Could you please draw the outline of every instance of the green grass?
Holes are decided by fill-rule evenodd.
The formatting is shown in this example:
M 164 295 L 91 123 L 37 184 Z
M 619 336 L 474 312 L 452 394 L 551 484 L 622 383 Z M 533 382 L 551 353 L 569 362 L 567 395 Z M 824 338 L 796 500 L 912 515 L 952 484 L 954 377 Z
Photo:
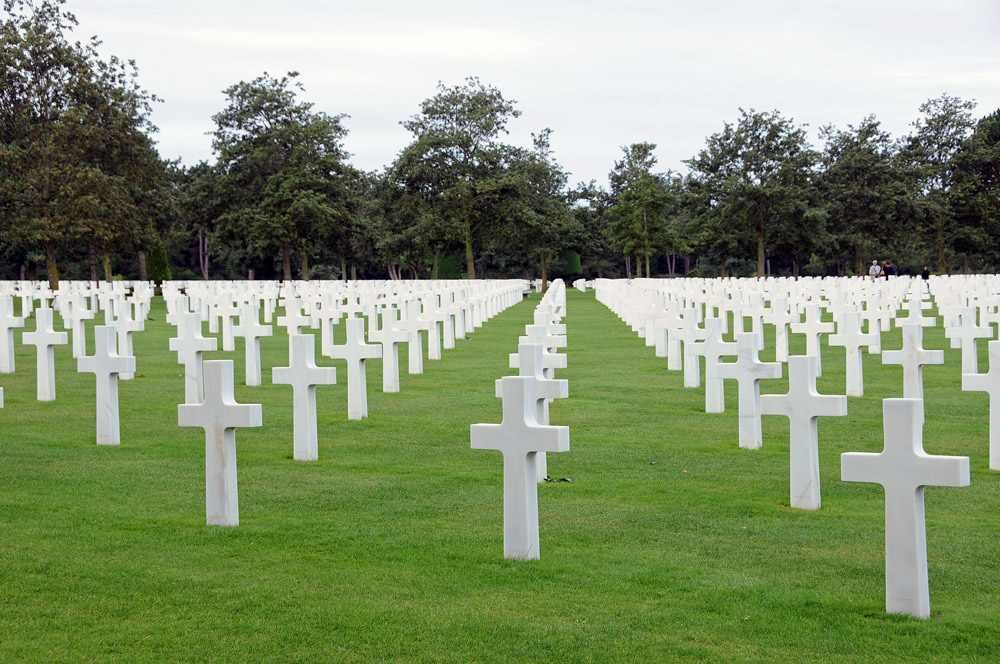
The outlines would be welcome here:
M 971 456 L 972 486 L 928 489 L 926 499 L 932 619 L 925 621 L 884 614 L 883 494 L 879 486 L 839 482 L 841 452 L 881 450 L 881 399 L 901 395 L 902 370 L 865 355 L 865 398 L 850 399 L 848 418 L 822 418 L 819 423 L 823 509 L 813 513 L 788 508 L 788 420 L 765 416 L 763 450 L 738 449 L 735 383 L 726 382 L 726 414 L 704 414 L 704 390 L 691 388 L 591 295 L 570 291 L 567 315 L 570 399 L 551 404 L 551 422 L 571 427 L 571 452 L 547 456 L 550 476 L 574 480 L 539 485 L 541 560 L 527 562 L 502 559 L 502 463 L 500 453 L 470 450 L 469 424 L 501 420 L 493 380 L 503 374 L 537 298 L 504 312 L 415 377 L 402 370 L 400 394 L 382 394 L 380 363 L 369 363 L 369 420 L 347 421 L 345 385 L 318 387 L 320 460 L 292 461 L 291 387 L 270 385 L 270 367 L 288 364 L 284 332 L 262 340 L 264 387 L 242 386 L 242 348 L 208 358 L 236 358 L 237 400 L 263 404 L 264 427 L 237 431 L 241 522 L 237 529 L 205 526 L 203 431 L 176 426 L 183 385 L 160 300 L 134 343 L 140 377 L 120 384 L 122 446 L 95 446 L 93 375 L 76 373 L 68 345 L 57 349 L 57 401 L 36 402 L 33 347 L 17 346 L 17 374 L 0 376 L 7 406 L 0 413 L 0 662 L 627 662 L 700 661 L 719 662 L 994 661 L 1000 646 L 997 573 L 1000 476 L 987 469 L 987 395 L 961 392 L 959 351 L 950 349 L 940 327 L 925 333 L 926 348 L 945 348 L 947 365 L 925 368 L 926 451 Z M 821 393 L 844 393 L 843 349 L 824 347 Z M 884 349 L 899 348 L 899 332 L 884 334 Z M 764 392 L 787 391 L 786 380 L 765 383 Z M 804 337 L 792 335 L 792 353 L 804 351 Z

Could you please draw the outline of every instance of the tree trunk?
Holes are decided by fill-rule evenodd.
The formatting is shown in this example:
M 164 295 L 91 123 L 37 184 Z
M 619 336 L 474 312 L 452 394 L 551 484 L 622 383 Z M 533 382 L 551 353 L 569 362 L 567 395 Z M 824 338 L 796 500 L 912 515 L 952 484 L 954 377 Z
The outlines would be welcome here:
M 308 253 L 305 249 L 300 252 L 301 260 L 301 266 L 302 280 L 309 281 L 309 266 Z
M 943 231 L 939 228 L 937 233 L 938 255 L 938 270 L 941 275 L 947 275 L 948 273 L 945 257 L 945 250 L 943 238 Z
M 439 251 L 435 250 L 433 255 L 432 270 L 431 278 L 434 280 L 439 280 Z
M 547 253 L 542 251 L 541 256 L 541 269 L 542 287 L 542 291 L 544 294 L 547 290 L 548 283 L 547 268 Z
M 466 235 L 465 242 L 465 248 L 467 267 L 467 277 L 470 279 L 476 279 L 471 232 Z
M 346 281 L 347 279 L 347 273 L 346 260 L 344 256 L 340 257 L 341 276 L 341 280 Z
M 94 282 L 98 281 L 100 277 L 99 276 L 97 254 L 95 246 L 91 243 L 88 248 L 88 252 L 90 261 L 90 280 Z
M 209 248 L 209 241 L 203 230 L 199 230 L 198 241 L 199 268 L 203 279 L 208 280 L 209 278 L 209 263 L 210 259 Z
M 50 241 L 45 243 L 46 263 L 48 279 L 50 289 L 54 291 L 58 290 L 59 280 L 59 275 L 56 257 L 55 244 Z
M 792 262 L 793 260 L 793 277 L 798 280 L 799 277 L 799 263 L 797 258 L 793 256 Z
M 148 276 L 146 258 L 146 254 L 144 250 L 139 250 L 138 253 L 139 281 L 148 281 Z
M 762 278 L 765 274 L 765 256 L 764 233 L 763 225 L 759 225 L 757 231 L 757 276 Z
M 771 277 L 771 264 L 770 259 L 766 259 L 766 271 L 767 277 Z
M 684 259 L 684 263 L 685 277 L 690 271 L 690 257 L 685 255 Z
M 648 252 L 645 257 L 645 274 L 647 278 L 651 278 L 650 263 L 650 257 Z
M 625 255 L 625 262 L 627 279 L 632 279 L 631 258 L 627 255 Z
M 351 280 L 356 282 L 357 278 L 357 274 L 356 267 L 353 263 L 350 268 L 351 276 Z
M 290 256 L 290 244 L 287 242 L 282 242 L 282 257 L 283 279 L 285 281 L 290 281 L 292 278 Z
M 101 259 L 105 276 L 105 280 L 110 283 L 113 280 L 112 277 L 111 256 L 109 251 L 105 250 L 101 254 Z
M 721 262 L 720 275 L 720 279 L 726 279 L 726 264 L 729 257 L 723 257 Z

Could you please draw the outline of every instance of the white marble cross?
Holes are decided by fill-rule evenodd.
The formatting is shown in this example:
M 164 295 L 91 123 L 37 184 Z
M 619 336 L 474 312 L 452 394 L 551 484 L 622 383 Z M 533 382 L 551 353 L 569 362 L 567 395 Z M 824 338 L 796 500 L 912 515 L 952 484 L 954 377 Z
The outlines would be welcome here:
M 946 338 L 958 341 L 961 350 L 962 366 L 962 374 L 978 374 L 977 347 L 977 338 L 993 338 L 993 331 L 991 326 L 982 327 L 977 325 L 976 318 L 977 309 L 973 307 L 962 307 L 960 311 L 961 322 L 959 326 L 946 328 L 945 333 Z
M 272 369 L 272 383 L 291 385 L 293 389 L 293 459 L 309 461 L 318 459 L 318 444 L 316 398 L 316 385 L 331 385 L 336 383 L 336 369 L 332 367 L 320 367 L 315 364 L 315 338 L 313 334 L 289 335 L 289 367 L 277 367 Z
M 245 386 L 261 386 L 260 337 L 271 337 L 274 331 L 270 325 L 260 323 L 257 305 L 253 302 L 247 302 L 242 305 L 240 312 L 239 323 L 233 327 L 233 335 L 245 339 Z
M 772 300 L 770 308 L 765 316 L 765 321 L 775 325 L 775 360 L 781 362 L 787 362 L 789 354 L 788 345 L 789 324 L 798 318 L 789 310 L 787 297 L 776 297 Z
M 133 332 L 144 331 L 144 321 L 132 317 L 133 303 L 127 300 L 122 300 L 118 316 L 112 324 L 117 334 L 118 353 L 124 357 L 130 356 L 134 358 L 132 347 L 133 342 L 132 338 Z M 119 376 L 122 380 L 131 380 L 134 376 L 133 371 L 122 372 Z
M 168 340 L 169 349 L 178 353 L 178 363 L 184 366 L 185 403 L 196 404 L 204 400 L 202 360 L 202 353 L 209 351 L 215 351 L 217 347 L 217 339 L 203 337 L 201 333 L 201 323 L 200 314 L 181 310 L 177 314 L 178 325 L 177 326 L 178 336 Z
M 989 396 L 989 467 L 993 470 L 1000 470 L 1000 340 L 993 340 L 988 343 L 989 370 L 986 374 L 962 374 L 962 391 L 979 391 L 986 392 Z
M 380 316 L 381 320 L 381 327 L 369 331 L 369 339 L 382 346 L 382 384 L 384 393 L 396 393 L 400 392 L 398 349 L 399 343 L 405 342 L 409 336 L 407 332 L 398 328 L 398 310 L 390 304 L 383 308 Z
M 884 450 L 880 453 L 845 453 L 841 455 L 842 462 L 841 475 L 843 481 L 866 482 L 882 484 L 885 494 L 885 536 L 886 612 L 906 614 L 922 618 L 930 618 L 929 589 L 928 585 L 924 501 L 924 486 L 966 486 L 970 484 L 969 457 L 929 455 L 923 450 L 921 408 L 920 400 L 903 398 L 883 400 Z
M 536 410 L 536 422 L 541 425 L 549 425 L 549 412 L 548 405 L 552 399 L 568 397 L 568 381 L 552 379 L 555 368 L 565 368 L 565 355 L 545 352 L 544 345 L 540 343 L 528 344 L 521 343 L 518 347 L 518 353 L 509 355 L 509 368 L 518 368 L 520 376 L 533 376 L 538 380 L 536 394 L 538 398 Z M 547 462 L 544 450 L 536 453 L 536 469 L 538 482 L 543 482 L 547 477 Z M 499 379 L 496 384 L 498 398 L 502 398 L 502 384 Z
M 846 396 L 863 397 L 863 355 L 860 350 L 862 346 L 868 346 L 875 342 L 876 333 L 862 333 L 860 315 L 857 311 L 847 311 L 843 319 L 838 325 L 838 332 L 831 335 L 828 340 L 830 346 L 844 347 L 846 351 Z
M 303 328 L 312 325 L 312 320 L 311 316 L 302 315 L 302 304 L 300 299 L 296 297 L 291 297 L 284 300 L 285 315 L 278 317 L 277 322 L 279 326 L 285 327 L 289 336 L 294 335 L 301 334 Z
M 920 295 L 911 295 L 908 301 L 907 307 L 908 311 L 908 317 L 904 318 L 897 318 L 894 323 L 898 326 L 907 325 L 932 326 L 936 324 L 936 317 L 923 317 L 923 301 Z
M 365 320 L 361 318 L 349 318 L 345 320 L 346 332 L 346 344 L 332 346 L 330 357 L 337 359 L 344 359 L 347 364 L 348 418 L 352 420 L 359 420 L 368 417 L 367 401 L 366 360 L 381 358 L 381 346 L 365 343 Z
M 1 295 L 0 300 L 0 373 L 13 373 L 15 369 L 14 334 L 14 328 L 24 327 L 24 318 L 14 315 L 12 295 Z
M 723 363 L 718 366 L 718 376 L 723 379 L 733 379 L 737 381 L 738 389 L 738 407 L 739 447 L 749 449 L 757 449 L 762 448 L 761 419 L 759 381 L 763 379 L 776 379 L 782 376 L 782 363 L 761 362 L 758 358 L 758 335 L 751 333 L 737 333 L 737 361 L 733 363 Z
M 206 520 L 208 525 L 237 526 L 239 521 L 235 436 L 235 428 L 262 426 L 262 409 L 260 404 L 238 404 L 234 399 L 233 360 L 216 360 L 204 362 L 205 400 L 198 404 L 182 404 L 178 406 L 178 426 L 201 427 L 206 431 Z
M 705 339 L 705 329 L 698 326 L 693 318 L 685 317 L 685 321 L 689 321 L 686 325 L 676 330 L 674 334 L 683 345 L 681 356 L 683 361 L 682 370 L 684 387 L 699 387 L 701 383 L 700 378 L 699 356 L 697 353 L 698 343 Z
M 784 395 L 764 395 L 760 396 L 761 412 L 765 415 L 780 415 L 788 417 L 790 434 L 790 505 L 794 508 L 815 510 L 821 507 L 817 419 L 821 416 L 847 416 L 847 397 L 842 395 L 820 395 L 816 388 L 816 361 L 812 355 L 788 357 L 789 391 Z
M 900 326 L 902 330 L 902 350 L 885 350 L 882 354 L 882 364 L 897 364 L 903 366 L 903 397 L 923 400 L 923 392 L 922 369 L 925 364 L 944 364 L 944 350 L 927 350 L 922 347 L 922 340 L 923 326 L 916 324 L 904 323 Z
M 65 325 L 71 331 L 72 357 L 77 358 L 86 356 L 86 320 L 94 319 L 95 313 L 84 306 L 84 296 L 80 293 L 72 293 L 65 300 L 65 307 L 61 314 Z
M 708 318 L 705 323 L 705 329 L 706 335 L 704 341 L 700 341 L 691 343 L 693 353 L 705 357 L 705 413 L 723 413 L 725 408 L 724 395 L 724 383 L 718 373 L 718 368 L 724 356 L 733 356 L 737 354 L 736 343 L 723 341 L 722 336 L 720 318 Z
M 821 339 L 823 334 L 828 334 L 834 331 L 834 324 L 830 322 L 823 322 L 819 304 L 812 303 L 805 306 L 805 320 L 800 323 L 792 323 L 791 328 L 792 332 L 806 335 L 806 355 L 814 356 L 816 363 L 816 376 L 822 376 L 821 357 Z
M 405 305 L 406 317 L 395 324 L 398 329 L 406 331 L 408 335 L 407 340 L 408 374 L 423 374 L 423 347 L 421 331 L 429 331 L 432 324 L 420 318 L 421 303 L 417 300 L 408 300 Z
M 96 437 L 98 445 L 120 445 L 120 426 L 118 390 L 118 378 L 121 373 L 135 371 L 135 358 L 130 356 L 122 356 L 117 353 L 115 336 L 111 326 L 95 326 L 95 355 L 78 358 L 78 372 L 94 373 L 96 377 Z
M 68 344 L 68 334 L 64 332 L 54 332 L 53 327 L 53 309 L 43 306 L 35 311 L 36 329 L 31 332 L 25 332 L 22 336 L 22 344 L 36 346 L 37 367 L 36 365 L 37 387 L 37 401 L 54 401 L 56 397 L 54 366 L 54 346 Z
M 564 426 L 543 426 L 536 422 L 538 380 L 531 376 L 507 376 L 500 379 L 503 404 L 503 418 L 500 424 L 471 424 L 471 449 L 501 450 L 504 461 L 504 558 L 535 559 L 539 558 L 536 452 L 561 452 L 569 450 L 569 428 Z

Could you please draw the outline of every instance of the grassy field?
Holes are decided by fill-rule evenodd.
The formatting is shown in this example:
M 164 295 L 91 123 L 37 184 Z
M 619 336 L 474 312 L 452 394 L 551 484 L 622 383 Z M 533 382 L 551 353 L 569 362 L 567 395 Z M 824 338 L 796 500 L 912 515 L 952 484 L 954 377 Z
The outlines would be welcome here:
M 208 353 L 209 359 L 235 358 L 238 401 L 263 404 L 264 427 L 237 431 L 241 526 L 225 528 L 205 526 L 204 433 L 176 426 L 184 386 L 160 300 L 134 342 L 138 377 L 120 384 L 122 446 L 94 445 L 94 375 L 77 373 L 68 345 L 57 349 L 57 401 L 36 402 L 33 347 L 17 346 L 17 373 L 0 376 L 7 406 L 0 413 L 0 662 L 721 662 L 996 661 L 999 644 L 1000 475 L 987 469 L 987 395 L 961 392 L 959 351 L 950 349 L 940 327 L 925 333 L 925 347 L 945 349 L 946 365 L 925 368 L 925 448 L 929 453 L 970 455 L 973 483 L 967 488 L 928 488 L 926 497 L 932 619 L 925 621 L 884 614 L 883 492 L 878 485 L 839 482 L 841 452 L 882 450 L 881 399 L 902 394 L 902 370 L 865 355 L 865 397 L 849 399 L 849 417 L 819 420 L 823 508 L 815 513 L 789 509 L 787 419 L 765 416 L 763 450 L 737 448 L 736 383 L 726 382 L 726 414 L 705 414 L 703 389 L 691 389 L 590 293 L 569 292 L 567 314 L 570 399 L 552 403 L 551 422 L 571 427 L 571 452 L 548 455 L 549 476 L 573 480 L 539 485 L 541 560 L 528 562 L 502 559 L 502 463 L 500 453 L 470 450 L 469 424 L 501 420 L 494 389 L 538 296 L 499 315 L 416 377 L 402 373 L 400 394 L 382 394 L 380 362 L 369 362 L 369 420 L 347 421 L 345 385 L 318 387 L 320 461 L 292 461 L 291 387 L 270 384 L 270 367 L 287 365 L 287 340 L 281 330 L 262 341 L 264 387 L 243 387 L 241 339 L 235 353 Z M 844 393 L 844 349 L 824 347 L 821 393 Z M 765 382 L 763 392 L 786 392 L 786 380 Z M 900 347 L 898 331 L 883 335 L 885 349 Z M 804 337 L 792 335 L 792 352 L 804 352 Z

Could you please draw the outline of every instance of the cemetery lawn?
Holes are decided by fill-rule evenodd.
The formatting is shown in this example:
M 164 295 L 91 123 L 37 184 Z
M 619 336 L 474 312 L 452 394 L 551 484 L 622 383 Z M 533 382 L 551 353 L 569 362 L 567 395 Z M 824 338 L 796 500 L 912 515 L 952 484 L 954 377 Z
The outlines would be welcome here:
M 238 401 L 263 404 L 264 427 L 237 431 L 240 526 L 231 528 L 205 526 L 204 433 L 176 426 L 183 385 L 161 299 L 156 299 L 144 332 L 134 335 L 138 377 L 120 383 L 121 447 L 95 445 L 94 375 L 78 373 L 68 345 L 57 348 L 57 401 L 36 402 L 34 348 L 21 345 L 17 330 L 17 373 L 0 375 L 6 404 L 0 412 L 0 662 L 801 662 L 995 661 L 999 647 L 1000 473 L 988 471 L 987 394 L 961 392 L 960 351 L 951 349 L 940 327 L 925 332 L 925 347 L 945 349 L 946 365 L 925 367 L 926 451 L 971 457 L 971 487 L 926 489 L 926 510 L 932 619 L 925 621 L 884 613 L 884 501 L 881 486 L 840 482 L 840 453 L 882 449 L 881 399 L 902 395 L 902 369 L 864 354 L 865 397 L 849 399 L 849 417 L 819 420 L 822 509 L 811 513 L 788 507 L 788 424 L 785 418 L 765 417 L 763 450 L 737 448 L 736 384 L 727 380 L 725 414 L 705 414 L 703 388 L 683 389 L 681 376 L 589 293 L 569 292 L 567 318 L 570 398 L 551 405 L 551 423 L 570 426 L 571 452 L 547 455 L 552 483 L 539 485 L 540 561 L 509 561 L 502 558 L 502 462 L 500 452 L 471 451 L 469 424 L 501 421 L 493 381 L 504 374 L 538 296 L 503 312 L 416 376 L 408 375 L 401 347 L 401 393 L 382 394 L 380 360 L 368 363 L 369 420 L 347 421 L 345 384 L 318 387 L 319 461 L 292 461 L 291 387 L 270 384 L 270 368 L 288 364 L 284 330 L 262 340 L 263 387 L 243 387 L 242 339 L 233 353 L 206 353 L 207 359 L 234 358 Z M 823 345 L 821 393 L 844 393 L 844 349 Z M 883 349 L 900 348 L 899 331 L 883 334 Z M 764 393 L 787 391 L 785 379 L 763 383 Z M 791 335 L 792 353 L 804 352 L 804 336 Z M 320 358 L 346 380 L 344 364 Z M 986 371 L 986 343 L 980 342 L 980 371 Z

